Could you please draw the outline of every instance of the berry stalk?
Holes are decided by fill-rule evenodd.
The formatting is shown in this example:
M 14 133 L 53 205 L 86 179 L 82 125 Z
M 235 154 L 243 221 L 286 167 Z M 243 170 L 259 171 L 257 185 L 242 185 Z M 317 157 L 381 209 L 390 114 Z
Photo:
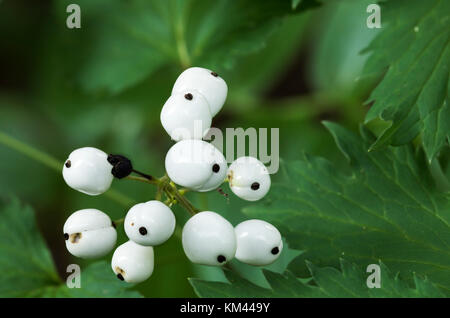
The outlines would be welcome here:
M 139 176 L 127 176 L 126 179 L 143 182 L 155 185 L 157 186 L 159 191 L 164 192 L 167 197 L 175 199 L 178 203 L 182 205 L 191 215 L 195 215 L 199 210 L 195 208 L 189 200 L 184 197 L 184 196 L 170 180 L 166 175 L 160 178 L 147 178 Z

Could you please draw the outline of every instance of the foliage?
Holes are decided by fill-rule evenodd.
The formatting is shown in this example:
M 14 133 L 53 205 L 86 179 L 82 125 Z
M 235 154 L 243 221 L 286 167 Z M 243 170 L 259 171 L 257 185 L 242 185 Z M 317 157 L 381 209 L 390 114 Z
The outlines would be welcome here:
M 13 199 L 9 204 L 3 204 L 0 208 L 0 270 L 3 274 L 0 278 L 0 297 L 140 297 L 139 293 L 129 290 L 130 286 L 111 278 L 111 270 L 106 262 L 102 261 L 94 263 L 85 268 L 81 268 L 81 288 L 69 289 L 59 276 L 54 265 L 50 252 L 43 239 L 36 224 L 34 212 L 30 207 L 22 205 L 17 199 Z
M 450 81 L 450 2 L 438 0 L 428 1 L 415 0 L 385 1 L 382 8 L 383 30 L 365 51 L 371 52 L 362 77 L 378 77 L 382 76 L 382 80 L 370 95 L 368 102 L 374 102 L 366 117 L 365 123 L 374 122 L 380 131 L 378 138 L 372 145 L 370 149 L 376 149 L 384 145 L 401 145 L 409 142 L 421 133 L 423 146 L 430 162 L 448 142 L 450 135 L 450 107 L 449 103 Z
M 311 274 L 311 279 L 301 281 L 288 271 L 282 274 L 277 273 L 267 270 L 263 270 L 264 274 L 270 285 L 270 288 L 263 288 L 255 285 L 229 270 L 224 271 L 229 282 L 207 282 L 196 279 L 189 279 L 196 292 L 201 297 L 288 297 L 292 298 L 297 297 L 307 298 L 320 297 L 344 297 L 348 298 L 359 297 L 444 297 L 438 288 L 426 279 L 420 279 L 414 275 L 414 287 L 410 287 L 396 275 L 392 275 L 389 270 L 383 263 L 379 263 L 381 274 L 381 288 L 367 288 L 365 274 L 353 264 L 341 259 L 340 263 L 341 271 L 331 267 L 318 268 L 311 263 L 307 263 Z
M 303 250 L 296 268 L 296 274 L 306 274 L 306 269 L 300 264 L 304 260 L 308 260 L 317 265 L 337 265 L 336 260 L 341 256 L 362 266 L 381 260 L 394 271 L 412 271 L 424 275 L 448 292 L 450 288 L 449 272 L 450 260 L 449 248 L 450 243 L 449 210 L 450 195 L 438 192 L 425 165 L 409 146 L 389 148 L 382 152 L 366 152 L 367 147 L 375 140 L 370 132 L 363 128 L 359 137 L 338 125 L 326 121 L 325 126 L 330 130 L 339 148 L 350 163 L 351 174 L 340 171 L 330 162 L 324 159 L 304 155 L 301 161 L 285 163 L 283 167 L 284 181 L 272 187 L 270 197 L 261 205 L 255 205 L 244 209 L 244 213 L 251 217 L 262 218 L 279 226 L 291 247 Z
M 91 52 L 88 59 L 82 63 L 79 80 L 85 90 L 105 90 L 111 93 L 118 93 L 146 78 L 165 65 L 179 65 L 183 68 L 196 65 L 213 68 L 219 72 L 232 67 L 237 58 L 257 51 L 264 47 L 268 37 L 280 23 L 280 17 L 295 11 L 291 9 L 289 1 L 269 0 L 263 1 L 256 5 L 250 0 L 223 0 L 207 3 L 195 0 L 181 1 L 177 0 L 161 1 L 151 1 L 137 0 L 125 2 L 98 1 L 94 2 L 86 0 L 78 3 L 84 10 L 88 10 L 89 14 L 84 22 L 89 28 L 89 37 L 85 36 L 82 43 L 74 43 Z M 61 8 L 66 7 L 70 1 L 62 1 Z
M 0 207 L 0 288 L 0 297 L 135 297 L 194 296 L 191 285 L 199 297 L 437 297 L 450 295 L 450 213 L 450 147 L 449 65 L 450 57 L 450 1 L 390 0 L 381 1 L 381 29 L 366 29 L 368 0 L 217 0 L 116 0 L 78 1 L 82 12 L 82 29 L 66 29 L 67 1 L 35 2 L 1 1 L 0 28 L 5 35 L 0 56 L 0 175 L 0 199 L 11 195 L 31 204 L 39 216 L 37 227 L 33 210 L 16 199 Z M 89 206 L 104 210 L 113 218 L 121 218 L 132 203 L 154 198 L 153 189 L 116 180 L 111 191 L 101 197 L 87 197 L 67 189 L 60 174 L 61 160 L 74 148 L 90 145 L 129 156 L 137 168 L 158 176 L 164 174 L 163 158 L 171 145 L 159 122 L 159 112 L 177 75 L 188 66 L 210 67 L 226 79 L 229 86 L 228 102 L 212 123 L 217 127 L 279 127 L 282 165 L 266 200 L 251 205 L 230 195 L 229 201 L 216 192 L 187 195 L 199 209 L 218 211 L 235 224 L 251 216 L 272 222 L 281 229 L 286 247 L 279 262 L 259 270 L 232 261 L 232 271 L 193 266 L 183 254 L 179 234 L 158 249 L 154 273 L 148 282 L 130 288 L 114 278 L 107 261 L 81 262 L 82 289 L 68 289 L 62 279 L 66 265 L 74 262 L 65 249 L 60 233 L 64 220 L 72 211 Z M 373 262 L 381 265 L 382 289 L 367 289 L 365 267 Z M 177 222 L 181 227 L 187 216 L 177 210 Z M 126 240 L 123 231 L 119 230 L 119 241 Z M 323 118 L 332 138 L 320 123 Z M 359 128 L 359 136 L 350 131 Z

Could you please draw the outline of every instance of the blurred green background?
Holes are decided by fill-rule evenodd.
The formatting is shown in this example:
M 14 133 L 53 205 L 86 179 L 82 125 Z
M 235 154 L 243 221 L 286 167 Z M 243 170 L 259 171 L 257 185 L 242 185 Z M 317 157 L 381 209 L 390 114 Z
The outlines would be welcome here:
M 81 29 L 67 29 L 65 22 L 68 15 L 65 10 L 70 1 L 46 1 L 5 0 L 0 2 L 0 31 L 2 35 L 0 55 L 0 132 L 62 160 L 75 148 L 89 146 L 129 156 L 137 169 L 159 176 L 164 174 L 164 156 L 172 143 L 159 122 L 159 113 L 179 73 L 188 66 L 211 67 L 228 82 L 229 92 L 226 104 L 213 121 L 213 126 L 223 129 L 227 127 L 280 127 L 280 154 L 283 160 L 296 159 L 302 151 L 324 156 L 339 164 L 344 162 L 330 136 L 321 124 L 321 120 L 332 120 L 355 130 L 364 117 L 366 109 L 362 104 L 368 93 L 365 89 L 355 87 L 355 81 L 366 59 L 360 52 L 379 31 L 366 28 L 366 7 L 371 1 L 335 1 L 317 8 L 298 7 L 294 12 L 289 1 L 232 1 L 78 1 L 81 7 Z M 107 196 L 90 197 L 71 190 L 64 182 L 61 174 L 0 143 L 0 197 L 15 196 L 34 207 L 40 227 L 62 277 L 68 264 L 85 262 L 72 258 L 65 248 L 61 229 L 67 216 L 78 209 L 93 207 L 105 211 L 114 219 L 124 216 L 130 205 L 126 198 L 121 203 Z M 135 287 L 147 297 L 186 297 L 195 295 L 186 278 L 193 277 L 223 280 L 223 274 L 217 269 L 191 265 L 183 254 L 178 227 L 177 234 L 156 250 L 155 271 L 150 280 Z M 216 191 L 208 194 L 187 194 L 198 208 L 217 211 L 225 216 L 234 224 L 244 219 L 239 209 L 249 204 L 232 195 L 228 201 Z M 152 187 L 127 181 L 114 181 L 113 189 L 134 201 L 151 200 L 155 194 Z M 253 273 L 247 267 L 234 264 L 237 270 L 251 278 Z M 188 217 L 186 211 L 176 208 L 179 225 Z M 120 228 L 119 242 L 125 241 L 125 235 Z M 256 282 L 262 284 L 257 275 L 253 275 Z

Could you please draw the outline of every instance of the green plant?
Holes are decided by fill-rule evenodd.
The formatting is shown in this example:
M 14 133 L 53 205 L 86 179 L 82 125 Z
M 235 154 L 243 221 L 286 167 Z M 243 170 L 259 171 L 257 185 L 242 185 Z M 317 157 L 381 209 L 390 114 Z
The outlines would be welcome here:
M 382 28 L 370 30 L 365 26 L 367 1 L 294 0 L 146 1 L 77 1 L 82 9 L 82 29 L 65 29 L 66 7 L 71 1 L 53 1 L 44 22 L 29 9 L 25 18 L 15 18 L 25 9 L 5 0 L 0 15 L 0 29 L 12 35 L 5 40 L 4 59 L 13 65 L 4 67 L 5 76 L 0 93 L 0 190 L 3 201 L 0 211 L 0 269 L 9 274 L 0 276 L 0 296 L 51 297 L 113 297 L 192 296 L 215 297 L 446 297 L 450 295 L 450 147 L 449 69 L 450 53 L 450 5 L 449 1 L 389 0 L 380 2 Z M 120 180 L 99 199 L 68 193 L 60 177 L 64 156 L 75 146 L 91 144 L 133 155 L 133 164 L 164 176 L 161 158 L 170 146 L 158 136 L 163 135 L 158 116 L 176 75 L 191 65 L 215 69 L 230 85 L 226 107 L 213 123 L 219 127 L 280 127 L 281 168 L 264 200 L 251 204 L 215 193 L 197 194 L 176 189 L 162 179 L 131 178 L 157 185 L 151 190 Z M 81 263 L 84 288 L 70 290 L 64 283 L 66 265 L 72 262 L 62 247 L 61 227 L 68 212 L 90 205 L 110 211 L 113 219 L 122 218 L 124 209 L 165 192 L 192 213 L 198 209 L 218 211 L 235 225 L 249 218 L 259 218 L 275 224 L 283 235 L 284 250 L 276 263 L 257 269 L 232 260 L 224 270 L 191 265 L 182 253 L 180 227 L 155 259 L 155 272 L 147 283 L 130 286 L 111 278 L 110 266 L 105 261 Z M 368 264 L 380 264 L 382 288 L 368 289 L 366 284 Z M 179 225 L 190 217 L 174 205 Z M 32 204 L 38 218 L 29 206 L 7 196 Z M 119 240 L 125 233 L 118 231 Z

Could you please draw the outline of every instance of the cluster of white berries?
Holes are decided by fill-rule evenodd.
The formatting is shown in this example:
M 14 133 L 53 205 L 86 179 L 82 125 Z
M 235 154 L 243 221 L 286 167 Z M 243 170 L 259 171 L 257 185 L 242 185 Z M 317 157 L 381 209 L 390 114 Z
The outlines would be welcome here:
M 188 220 L 183 228 L 182 237 L 183 248 L 188 258 L 194 263 L 206 265 L 219 266 L 223 265 L 235 257 L 240 261 L 251 265 L 260 266 L 271 264 L 278 258 L 282 250 L 283 246 L 281 235 L 277 229 L 272 225 L 264 221 L 255 219 L 245 221 L 239 224 L 234 228 L 227 220 L 217 213 L 209 211 L 204 211 L 195 215 Z
M 222 153 L 211 144 L 201 140 L 211 125 L 212 117 L 221 110 L 227 95 L 227 84 L 216 73 L 206 69 L 196 67 L 188 69 L 181 74 L 175 83 L 172 94 L 163 107 L 161 114 L 161 121 L 166 131 L 177 143 L 172 146 L 166 155 L 165 166 L 170 181 L 194 191 L 204 192 L 216 189 L 224 182 L 228 181 L 232 192 L 242 199 L 253 201 L 261 199 L 269 190 L 271 182 L 267 169 L 258 159 L 250 157 L 241 157 L 234 161 L 229 168 Z M 242 222 L 235 227 L 219 214 L 211 211 L 196 212 L 186 223 L 182 232 L 182 243 L 185 254 L 193 263 L 216 266 L 222 266 L 234 258 L 245 263 L 258 266 L 270 264 L 276 260 L 282 251 L 283 245 L 280 233 L 273 225 L 261 220 L 250 220 Z M 111 265 L 114 272 L 119 279 L 133 283 L 142 282 L 151 276 L 154 266 L 154 247 L 162 244 L 172 236 L 176 223 L 175 216 L 169 206 L 157 200 L 133 205 L 124 219 L 124 229 L 129 241 L 117 247 L 113 254 Z M 71 188 L 89 195 L 99 195 L 108 190 L 114 177 L 121 179 L 134 172 L 151 179 L 151 177 L 134 170 L 130 160 L 120 155 L 109 155 L 96 148 L 86 147 L 75 150 L 70 154 L 63 167 L 63 178 Z M 73 213 L 64 224 L 64 236 L 68 251 L 75 256 L 83 258 L 92 258 L 105 256 L 115 247 L 117 238 L 116 225 L 108 215 L 96 209 L 84 209 Z M 197 133 L 195 126 L 199 123 L 202 128 L 201 133 Z
M 136 204 L 128 211 L 124 221 L 125 232 L 130 240 L 119 246 L 114 252 L 111 263 L 112 268 L 118 278 L 131 283 L 141 282 L 149 278 L 153 272 L 154 262 L 153 246 L 160 245 L 170 238 L 175 228 L 175 217 L 170 208 L 160 201 L 153 200 L 148 202 Z M 67 249 L 72 255 L 82 258 L 95 258 L 105 256 L 115 247 L 117 238 L 116 226 L 106 213 L 95 209 L 85 209 L 74 212 L 66 221 L 63 229 Z
M 172 90 L 172 94 L 163 106 L 160 117 L 162 125 L 173 140 L 178 142 L 168 151 L 165 161 L 165 165 L 168 176 L 176 183 L 191 190 L 203 192 L 217 189 L 227 178 L 232 192 L 242 199 L 253 201 L 259 200 L 266 195 L 269 190 L 271 182 L 268 170 L 258 159 L 251 157 L 242 157 L 233 162 L 228 169 L 225 158 L 221 152 L 211 144 L 202 140 L 211 127 L 212 119 L 221 109 L 225 102 L 228 90 L 226 82 L 215 72 L 204 68 L 193 67 L 184 71 L 177 79 Z

